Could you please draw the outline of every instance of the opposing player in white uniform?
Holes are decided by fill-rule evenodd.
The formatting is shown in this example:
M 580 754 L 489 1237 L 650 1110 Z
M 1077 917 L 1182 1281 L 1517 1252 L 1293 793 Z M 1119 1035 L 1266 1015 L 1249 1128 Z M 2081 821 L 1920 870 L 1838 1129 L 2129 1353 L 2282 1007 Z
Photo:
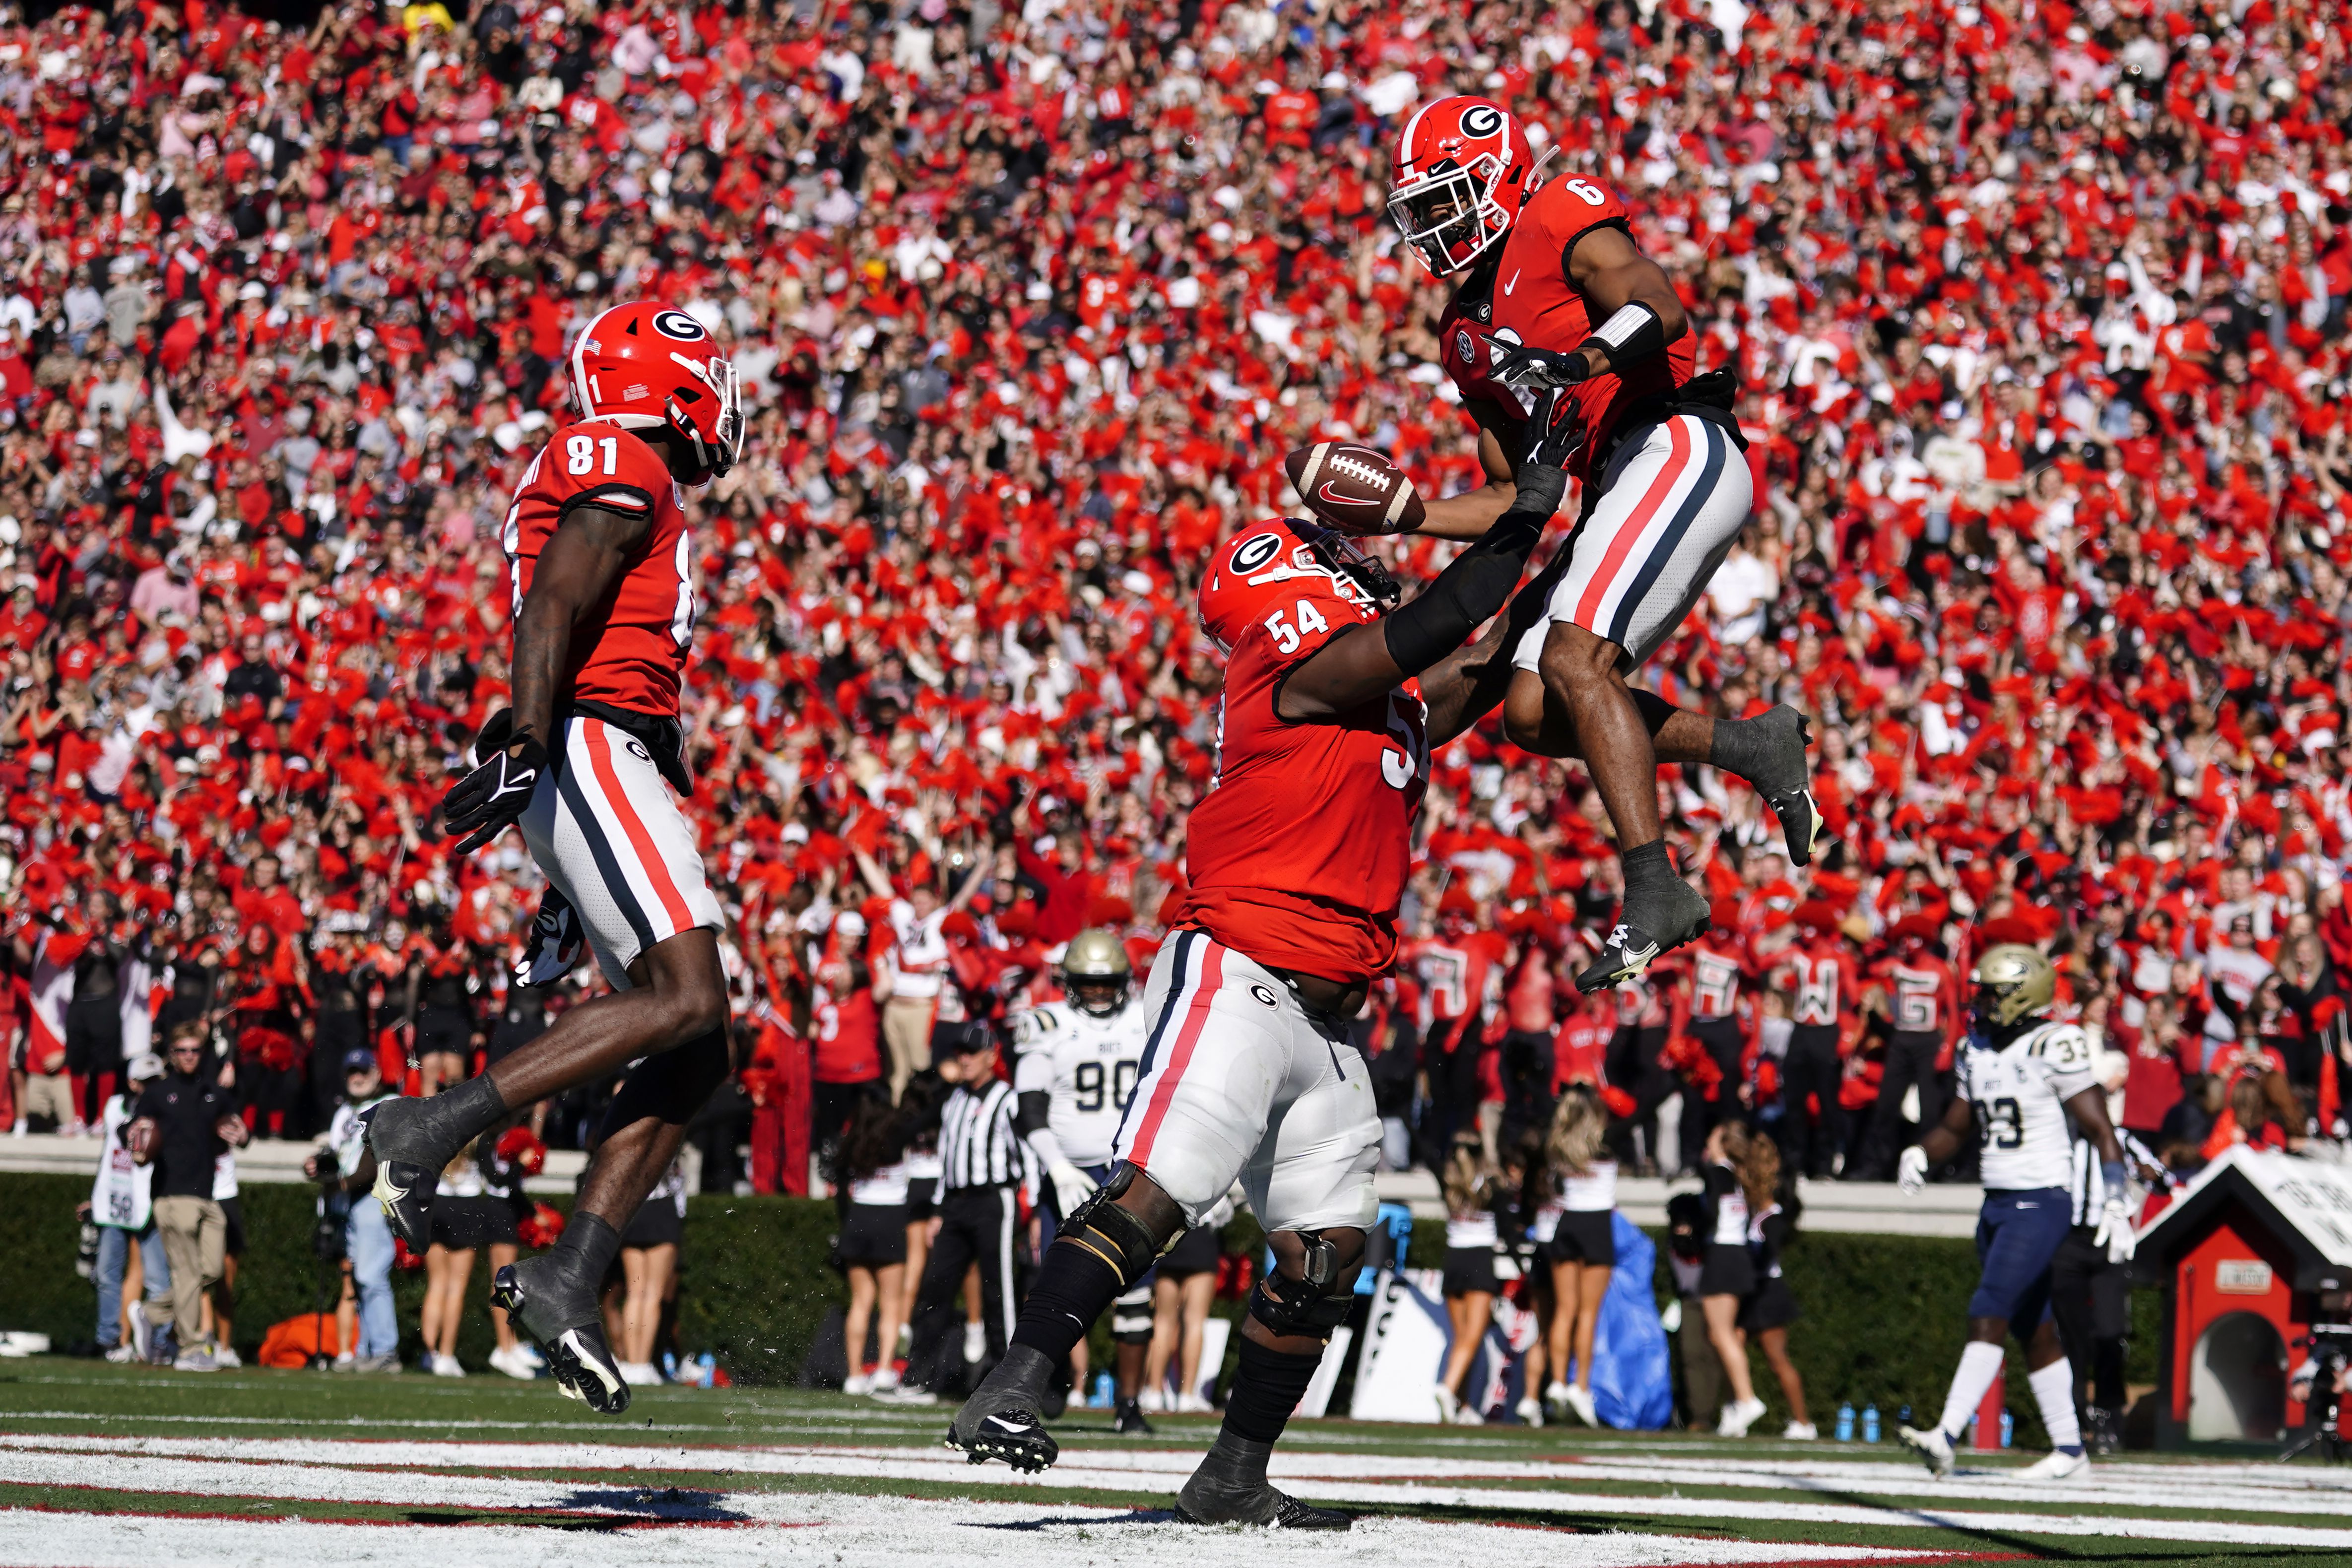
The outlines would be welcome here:
M 1046 1243 L 1109 1175 L 1115 1137 L 1140 1076 L 1150 1022 L 1132 994 L 1132 967 L 1125 949 L 1111 932 L 1098 928 L 1082 931 L 1069 942 L 1059 969 L 1066 998 L 1014 1017 L 1016 1128 L 1045 1176 L 1041 1196 L 1053 1227 Z M 1153 1328 L 1153 1276 L 1149 1269 L 1112 1301 L 1110 1321 L 1116 1346 L 1114 1430 L 1150 1435 L 1138 1400 L 1144 1358 Z
M 1940 1420 L 1927 1431 L 1900 1427 L 1900 1436 L 1939 1479 L 1955 1468 L 1954 1444 L 2002 1369 L 2004 1342 L 2012 1331 L 2024 1345 L 2032 1386 L 2054 1451 L 2020 1474 L 2041 1480 L 2082 1476 L 2089 1468 L 2074 1402 L 2074 1377 L 2050 1310 L 2053 1261 L 2072 1224 L 2070 1114 L 2100 1157 L 2107 1198 L 2095 1240 L 2119 1261 L 2129 1257 L 2135 1239 L 2123 1153 L 2094 1069 L 2095 1054 L 2084 1030 L 2046 1017 L 2055 995 L 2055 970 L 2039 951 L 2019 943 L 1989 948 L 1975 966 L 1971 1026 L 1958 1057 L 1957 1093 L 1941 1123 L 1899 1158 L 1898 1181 L 1905 1194 L 1916 1194 L 1932 1167 L 1954 1157 L 1971 1135 L 1979 1148 L 1983 1201 L 1977 1237 L 1982 1279 L 1969 1303 L 1970 1331 Z

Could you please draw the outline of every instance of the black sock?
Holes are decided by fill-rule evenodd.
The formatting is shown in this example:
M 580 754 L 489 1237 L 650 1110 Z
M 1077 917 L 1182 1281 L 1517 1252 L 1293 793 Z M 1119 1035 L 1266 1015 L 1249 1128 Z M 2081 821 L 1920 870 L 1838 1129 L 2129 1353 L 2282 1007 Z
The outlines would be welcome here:
M 1784 793 L 1805 788 L 1810 781 L 1801 717 L 1787 707 L 1776 707 L 1755 718 L 1743 720 L 1718 718 L 1714 722 L 1709 749 L 1709 764 L 1730 773 L 1769 793 Z
M 620 1251 L 621 1237 L 614 1227 L 599 1215 L 575 1209 L 549 1258 L 567 1273 L 583 1281 L 592 1292 L 599 1289 Z
M 1244 1336 L 1241 1342 L 1236 1379 L 1224 1411 L 1222 1432 L 1246 1442 L 1271 1444 L 1279 1438 L 1320 1363 L 1321 1352 L 1300 1354 L 1276 1351 Z
M 1049 1247 L 1034 1280 L 1009 1342 L 1034 1349 L 1056 1364 L 1066 1361 L 1073 1347 L 1125 1287 L 1098 1255 L 1065 1239 Z
M 1629 693 L 1650 735 L 1654 738 L 1678 710 L 1655 693 L 1639 688 L 1629 688 Z
M 1628 900 L 1637 889 L 1648 889 L 1675 876 L 1664 840 L 1661 838 L 1641 846 L 1621 850 L 1621 865 Z

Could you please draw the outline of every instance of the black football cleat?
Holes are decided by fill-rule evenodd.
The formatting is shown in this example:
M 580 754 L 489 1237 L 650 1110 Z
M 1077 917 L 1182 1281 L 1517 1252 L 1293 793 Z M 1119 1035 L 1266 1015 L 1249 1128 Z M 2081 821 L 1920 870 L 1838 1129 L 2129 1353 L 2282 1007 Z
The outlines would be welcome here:
M 606 1415 L 625 1412 L 632 1395 L 609 1346 L 595 1291 L 565 1276 L 553 1255 L 543 1255 L 499 1268 L 494 1280 L 492 1300 L 509 1313 L 515 1327 L 541 1351 L 561 1391 Z
M 380 1102 L 361 1114 L 366 1150 L 377 1163 L 373 1194 L 383 1209 L 394 1232 L 415 1255 L 422 1256 L 431 1241 L 430 1212 L 440 1175 L 451 1155 L 425 1148 L 412 1128 L 426 1101 L 397 1096 Z
M 1589 994 L 1640 977 L 1659 955 L 1696 939 L 1708 929 L 1711 909 L 1706 900 L 1680 879 L 1669 879 L 1655 890 L 1627 899 L 1628 906 L 1593 963 L 1575 978 L 1579 992 Z
M 998 1458 L 1017 1470 L 1033 1473 L 1045 1469 L 1058 1458 L 1058 1444 L 1045 1428 L 1044 1411 L 1055 1370 L 1054 1363 L 1034 1348 L 1016 1344 L 1012 1347 L 958 1411 L 944 1439 L 945 1447 L 965 1453 L 972 1464 Z
M 1181 1490 L 1172 1511 L 1183 1522 L 1204 1525 L 1237 1524 L 1304 1531 L 1344 1531 L 1351 1528 L 1353 1516 L 1308 1505 L 1261 1480 L 1254 1487 L 1229 1487 L 1207 1480 L 1198 1472 Z
M 1137 1398 L 1130 1396 L 1116 1402 L 1113 1419 L 1113 1431 L 1119 1435 L 1150 1436 L 1153 1434 Z
M 1822 847 L 1826 835 L 1820 808 L 1811 789 L 1811 775 L 1806 753 L 1810 742 L 1808 721 L 1797 710 L 1784 704 L 1777 706 L 1751 721 L 1769 741 L 1771 760 L 1757 771 L 1762 776 L 1751 781 L 1780 823 L 1790 861 L 1799 867 L 1809 865 Z

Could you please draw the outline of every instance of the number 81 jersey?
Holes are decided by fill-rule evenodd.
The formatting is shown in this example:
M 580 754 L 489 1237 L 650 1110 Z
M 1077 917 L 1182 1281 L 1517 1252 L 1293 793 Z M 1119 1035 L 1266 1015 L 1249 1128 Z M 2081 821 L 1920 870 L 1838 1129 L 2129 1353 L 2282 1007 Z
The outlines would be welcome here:
M 2073 1182 L 2071 1143 L 2064 1101 L 2096 1083 L 2093 1050 L 2086 1034 L 2076 1026 L 2053 1023 L 2032 1027 L 1999 1050 L 1972 1031 L 1958 1057 L 1958 1093 L 1972 1107 L 1980 1142 L 1980 1183 L 1987 1191 L 2066 1187 Z
M 1201 624 L 1229 654 L 1219 706 L 1217 769 L 1209 791 L 1190 814 L 1186 833 L 1187 886 L 1168 918 L 1171 926 L 1193 926 L 1262 964 L 1348 983 L 1382 973 L 1398 950 L 1395 921 L 1410 865 L 1411 836 L 1428 779 L 1426 714 L 1417 682 L 1408 682 L 1345 713 L 1294 723 L 1275 710 L 1284 683 L 1294 671 L 1342 633 L 1380 618 L 1380 607 L 1355 580 L 1319 552 L 1315 525 L 1280 519 L 1262 522 L 1220 545 L 1211 558 L 1200 595 Z
M 576 633 L 556 701 L 587 700 L 672 719 L 677 715 L 681 675 L 691 641 L 696 605 L 691 584 L 691 541 L 678 485 L 657 452 L 635 434 L 603 419 L 588 419 L 564 427 L 534 458 L 506 516 L 500 542 L 509 562 L 513 612 L 519 616 L 539 556 L 562 520 L 577 508 L 591 506 L 628 516 L 650 515 L 652 526 L 625 561 L 622 575 L 603 608 L 602 623 Z
M 1066 1159 L 1082 1167 L 1108 1164 L 1118 1126 L 1139 1080 L 1149 1026 L 1140 1004 L 1131 1001 L 1109 1017 L 1100 1017 L 1061 1001 L 1017 1016 L 1013 1024 L 1016 1089 L 1026 1091 L 1049 1084 L 1050 1100 L 1048 1126 Z

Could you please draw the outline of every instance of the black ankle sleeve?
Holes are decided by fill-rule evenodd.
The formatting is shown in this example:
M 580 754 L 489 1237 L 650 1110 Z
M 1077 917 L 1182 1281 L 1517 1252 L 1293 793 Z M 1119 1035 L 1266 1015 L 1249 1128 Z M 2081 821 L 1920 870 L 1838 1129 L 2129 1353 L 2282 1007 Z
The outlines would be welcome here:
M 553 1250 L 553 1255 L 586 1278 L 593 1289 L 600 1284 L 616 1258 L 622 1239 L 613 1226 L 600 1215 L 575 1208 Z
M 1269 1444 L 1278 1439 L 1313 1377 L 1321 1359 L 1320 1353 L 1300 1354 L 1275 1351 L 1244 1336 L 1239 1350 L 1239 1362 L 1234 1385 L 1224 1411 L 1223 1429 L 1236 1437 Z

